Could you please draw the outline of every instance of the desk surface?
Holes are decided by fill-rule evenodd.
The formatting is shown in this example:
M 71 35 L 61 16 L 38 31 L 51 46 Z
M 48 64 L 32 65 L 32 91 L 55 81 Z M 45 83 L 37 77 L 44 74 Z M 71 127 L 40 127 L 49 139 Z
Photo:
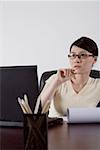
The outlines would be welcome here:
M 71 124 L 67 125 L 65 122 L 63 125 L 58 125 L 60 126 L 53 127 L 48 130 L 48 150 L 100 150 L 100 124 Z M 1 146 L 0 144 L 1 149 L 0 150 L 24 150 L 23 139 L 23 129 L 17 128 L 0 128 L 0 138 Z
M 65 123 L 64 124 L 57 127 L 56 127 L 49 129 L 48 138 L 48 150 L 68 150 L 66 149 L 71 150 L 100 150 L 100 124 L 69 124 L 69 125 Z

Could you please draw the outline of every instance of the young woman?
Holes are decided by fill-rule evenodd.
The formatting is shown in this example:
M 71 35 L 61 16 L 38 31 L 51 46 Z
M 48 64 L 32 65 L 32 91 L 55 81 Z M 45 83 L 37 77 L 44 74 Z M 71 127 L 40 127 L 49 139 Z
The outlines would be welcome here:
M 73 43 L 70 47 L 70 52 L 68 56 L 70 63 L 70 68 L 61 69 L 57 71 L 57 73 L 51 76 L 47 81 L 40 95 L 41 99 L 42 106 L 44 107 L 46 103 L 50 105 L 49 110 L 49 117 L 59 117 L 65 115 L 68 107 L 96 107 L 100 100 L 100 79 L 96 79 L 89 77 L 90 73 L 91 70 L 94 64 L 96 63 L 98 55 L 98 48 L 96 43 L 91 39 L 87 37 L 81 37 Z

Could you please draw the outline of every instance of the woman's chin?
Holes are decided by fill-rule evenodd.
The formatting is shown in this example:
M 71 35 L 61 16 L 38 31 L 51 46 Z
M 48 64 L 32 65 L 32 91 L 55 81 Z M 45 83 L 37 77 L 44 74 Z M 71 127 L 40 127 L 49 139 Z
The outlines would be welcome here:
M 83 74 L 83 72 L 79 70 L 74 70 L 74 74 Z

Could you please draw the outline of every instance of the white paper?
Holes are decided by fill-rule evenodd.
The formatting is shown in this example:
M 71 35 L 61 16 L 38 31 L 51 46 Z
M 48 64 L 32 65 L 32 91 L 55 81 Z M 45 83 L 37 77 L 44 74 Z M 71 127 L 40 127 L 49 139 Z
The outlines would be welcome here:
M 100 123 L 100 108 L 98 107 L 94 108 L 68 108 L 68 123 Z

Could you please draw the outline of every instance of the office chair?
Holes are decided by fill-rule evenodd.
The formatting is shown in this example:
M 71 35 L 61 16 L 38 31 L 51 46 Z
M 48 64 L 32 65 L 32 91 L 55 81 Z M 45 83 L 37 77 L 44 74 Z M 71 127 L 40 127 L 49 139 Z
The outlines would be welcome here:
M 51 71 L 47 71 L 43 73 L 40 79 L 40 92 L 41 92 L 45 84 L 45 81 L 52 75 L 57 73 L 57 70 L 53 70 Z M 100 78 L 100 71 L 98 70 L 91 70 L 90 75 L 90 77 L 96 78 Z M 100 101 L 97 106 L 98 107 L 100 107 Z

